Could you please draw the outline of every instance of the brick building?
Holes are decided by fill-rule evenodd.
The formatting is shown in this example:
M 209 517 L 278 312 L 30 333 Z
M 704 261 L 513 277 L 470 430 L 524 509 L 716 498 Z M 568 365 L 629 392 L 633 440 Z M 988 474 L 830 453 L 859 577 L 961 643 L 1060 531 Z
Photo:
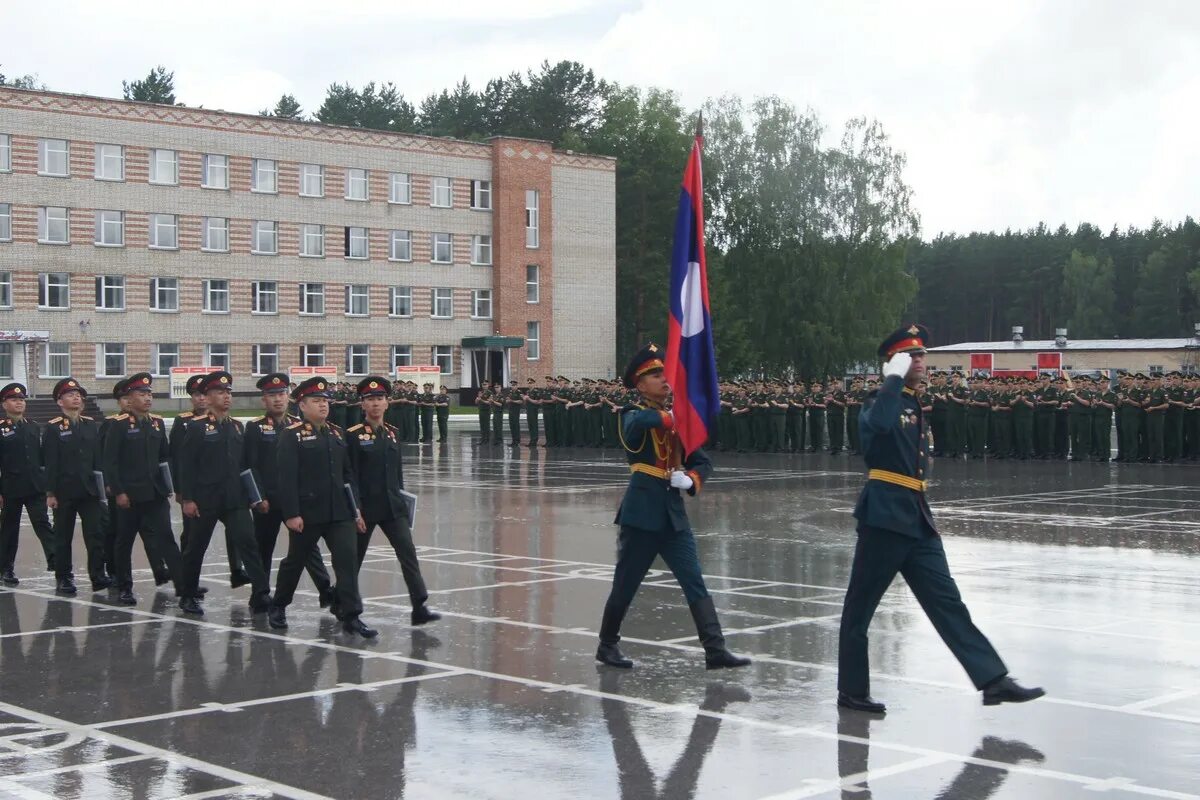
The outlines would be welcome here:
M 0 87 L 0 341 L 0 379 L 23 380 L 39 395 L 69 371 L 95 391 L 106 392 L 118 377 L 144 370 L 166 376 L 172 366 L 213 365 L 246 376 L 298 366 L 336 367 L 340 377 L 391 372 L 396 365 L 439 364 L 450 387 L 476 387 L 487 369 L 496 378 L 546 375 L 611 376 L 615 369 L 615 161 L 553 150 L 546 142 L 499 137 L 483 143 L 347 128 L 222 112 Z

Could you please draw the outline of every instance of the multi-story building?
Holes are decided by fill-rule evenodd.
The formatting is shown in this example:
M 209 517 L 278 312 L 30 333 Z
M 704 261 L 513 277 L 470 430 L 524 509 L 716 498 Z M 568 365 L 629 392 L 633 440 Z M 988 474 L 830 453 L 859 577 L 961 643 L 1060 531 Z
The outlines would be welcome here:
M 555 151 L 547 142 L 499 137 L 480 143 L 290 121 L 250 115 L 0 87 L 0 340 L 0 379 L 24 380 L 35 393 L 46 394 L 56 379 L 70 373 L 102 393 L 119 377 L 145 370 L 165 377 L 173 366 L 212 365 L 247 377 L 301 365 L 334 367 L 347 379 L 404 365 L 439 364 L 444 384 L 468 388 L 483 380 L 547 375 L 611 376 L 615 368 L 615 162 L 609 158 Z

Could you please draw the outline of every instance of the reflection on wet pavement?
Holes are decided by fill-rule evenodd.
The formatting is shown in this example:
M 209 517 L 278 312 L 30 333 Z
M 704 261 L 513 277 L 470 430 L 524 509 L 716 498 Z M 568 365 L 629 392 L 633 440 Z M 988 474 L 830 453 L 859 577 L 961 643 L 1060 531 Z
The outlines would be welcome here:
M 346 638 L 303 582 L 284 636 L 247 612 L 243 593 L 228 588 L 220 535 L 209 552 L 207 616 L 186 619 L 142 568 L 139 607 L 118 607 L 104 593 L 57 599 L 26 528 L 18 561 L 19 588 L 0 590 L 0 797 L 31 798 L 623 798 L 1015 799 L 1200 797 L 1200 489 L 1195 468 L 1081 464 L 1025 464 L 1017 475 L 1002 464 L 939 464 L 932 493 L 953 568 L 974 617 L 1018 676 L 1047 687 L 1050 697 L 1026 706 L 985 708 L 901 581 L 885 597 L 870 633 L 874 693 L 890 705 L 886 719 L 838 711 L 834 699 L 838 617 L 855 539 L 848 511 L 861 484 L 859 465 L 847 457 L 721 456 L 704 498 L 690 505 L 702 561 L 732 649 L 755 656 L 755 665 L 737 674 L 706 673 L 682 595 L 662 563 L 651 572 L 627 619 L 623 647 L 639 664 L 630 674 L 598 668 L 592 660 L 600 611 L 610 582 L 616 530 L 610 523 L 627 474 L 616 453 L 479 448 L 457 432 L 446 447 L 408 447 L 406 474 L 421 498 L 416 536 L 433 606 L 446 615 L 435 627 L 411 628 L 406 588 L 387 544 L 379 538 L 363 567 L 364 618 L 382 631 L 377 643 Z

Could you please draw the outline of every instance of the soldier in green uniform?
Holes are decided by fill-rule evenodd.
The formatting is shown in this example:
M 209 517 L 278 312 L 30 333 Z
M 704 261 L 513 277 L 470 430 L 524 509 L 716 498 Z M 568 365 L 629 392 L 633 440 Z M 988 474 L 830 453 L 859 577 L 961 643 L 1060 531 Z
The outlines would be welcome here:
M 1055 412 L 1060 402 L 1058 392 L 1051 382 L 1051 375 L 1043 373 L 1040 378 L 1039 389 L 1036 394 L 1035 425 L 1035 454 L 1037 458 L 1045 460 L 1050 458 L 1054 451 L 1055 429 Z
M 493 385 L 489 382 L 481 387 L 476 397 L 476 402 L 480 435 L 479 444 L 488 444 L 491 439 L 491 409 L 490 398 Z M 404 441 L 398 430 L 398 436 Z M 393 406 L 389 406 L 389 412 L 391 411 Z
M 434 398 L 434 405 L 438 434 L 438 442 L 445 442 L 448 438 L 448 420 L 451 400 L 448 387 L 443 384 Z M 356 399 L 355 406 L 361 410 L 361 399 Z
M 991 455 L 998 459 L 1005 459 L 1013 456 L 1012 433 L 1012 404 L 1013 396 L 1007 379 L 996 380 L 992 396 L 992 404 L 990 421 L 992 430 L 991 447 Z
M 1120 460 L 1129 463 L 1137 463 L 1141 457 L 1139 446 L 1139 419 L 1144 398 L 1134 376 L 1126 376 L 1127 380 L 1123 389 L 1120 393 L 1120 403 L 1118 411 L 1120 422 L 1119 426 L 1122 444 Z
M 1164 442 L 1166 413 L 1169 406 L 1169 402 L 1167 393 L 1163 386 L 1162 376 L 1153 376 L 1150 381 L 1150 387 L 1147 393 L 1144 407 L 1146 416 L 1146 433 L 1148 457 L 1151 463 L 1161 463 L 1164 459 Z
M 1164 425 L 1164 458 L 1169 463 L 1183 459 L 1184 433 L 1184 414 L 1188 404 L 1181 372 L 1170 372 L 1164 389 L 1168 403 Z
M 1092 431 L 1092 455 L 1098 462 L 1110 462 L 1111 454 L 1112 424 L 1114 413 L 1118 407 L 1119 399 L 1117 393 L 1111 389 L 1108 377 L 1102 377 L 1093 400 Z
M 813 381 L 810 387 L 808 399 L 808 429 L 811 445 L 809 452 L 818 453 L 824 449 L 824 436 L 826 424 L 827 394 L 822 384 L 818 381 Z
M 831 454 L 840 454 L 844 448 L 845 430 L 846 397 L 842 388 L 842 381 L 832 379 L 828 381 L 829 391 L 828 405 L 826 414 L 829 436 L 830 450 Z
M 423 383 L 423 392 L 419 395 L 418 404 L 420 415 L 421 443 L 432 443 L 436 401 L 436 397 L 433 391 L 434 386 L 432 382 Z
M 1089 389 L 1087 379 L 1081 377 L 1077 387 L 1069 379 L 1066 384 L 1065 399 L 1069 402 L 1068 419 L 1070 442 L 1070 461 L 1083 461 L 1091 451 L 1091 421 L 1093 394 Z
M 732 413 L 733 409 L 733 385 L 726 383 L 722 383 L 720 393 L 720 413 L 719 418 L 720 432 L 718 442 L 718 449 L 723 452 L 737 449 L 737 441 L 735 423 Z
M 732 400 L 732 414 L 736 428 L 737 448 L 737 453 L 744 453 L 752 449 L 753 444 L 751 415 L 752 411 L 750 400 L 745 387 L 739 387 Z
M 1185 416 L 1186 457 L 1188 461 L 1200 460 L 1200 378 L 1193 374 L 1187 381 L 1186 399 L 1188 403 Z
M 865 393 L 862 378 L 855 378 L 852 383 L 850 391 L 846 399 L 846 429 L 850 452 L 854 455 L 861 455 L 861 440 L 858 424 L 862 403 L 865 398 Z
M 1027 460 L 1033 456 L 1033 436 L 1035 401 L 1032 384 L 1022 377 L 1018 383 L 1011 399 L 1013 436 L 1015 456 L 1021 460 Z
M 1059 395 L 1059 403 L 1055 413 L 1055 429 L 1053 455 L 1055 459 L 1066 460 L 1068 453 L 1070 441 L 1069 432 L 1069 417 L 1070 401 L 1067 395 L 1067 381 L 1061 375 L 1055 384 Z
M 537 379 L 530 377 L 523 393 L 525 419 L 529 438 L 527 447 L 532 448 L 537 448 L 540 435 L 540 422 L 542 396 L 541 391 L 537 386 Z
M 492 407 L 492 443 L 499 446 L 503 441 L 504 422 L 506 410 L 508 405 L 508 399 L 512 388 L 497 386 L 491 394 L 490 399 Z
M 971 380 L 968 386 L 970 393 L 967 409 L 968 448 L 971 459 L 982 459 L 985 454 L 988 416 L 991 408 L 991 399 L 983 380 L 977 377 Z
M 949 404 L 947 378 L 943 373 L 930 373 L 930 391 L 932 407 L 931 416 L 931 427 L 934 443 L 933 456 L 942 456 L 947 454 L 947 416 Z M 854 430 L 854 426 L 848 426 L 848 430 Z
M 951 385 L 947 394 L 948 401 L 947 414 L 947 434 L 948 446 L 947 455 L 954 459 L 963 457 L 967 442 L 967 426 L 966 421 L 967 409 L 970 402 L 970 395 L 965 377 L 960 373 L 955 372 L 951 377 Z
M 786 419 L 788 408 L 787 395 L 782 385 L 777 382 L 772 382 L 767 395 L 767 417 L 769 428 L 769 452 L 778 453 L 785 452 Z

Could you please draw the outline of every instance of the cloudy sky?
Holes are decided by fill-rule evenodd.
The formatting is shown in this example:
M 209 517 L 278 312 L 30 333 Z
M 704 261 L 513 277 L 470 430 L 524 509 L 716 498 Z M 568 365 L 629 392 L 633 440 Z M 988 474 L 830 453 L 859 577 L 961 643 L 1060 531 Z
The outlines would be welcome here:
M 925 234 L 1092 222 L 1104 229 L 1196 215 L 1200 183 L 1200 4 L 1191 0 L 1135 3 L 1112 0 L 1010 0 L 1006 2 L 786 2 L 782 0 L 461 0 L 426 2 L 369 0 L 205 3 L 65 2 L 15 5 L 3 12 L 7 28 L 0 69 L 10 75 L 34 72 L 53 89 L 118 97 L 122 79 L 141 76 L 159 62 L 176 72 L 177 97 L 187 104 L 255 113 L 289 91 L 310 111 L 318 107 L 329 82 L 394 81 L 413 102 L 466 76 L 473 84 L 547 60 L 577 59 L 612 81 L 674 89 L 689 108 L 719 94 L 775 95 L 815 110 L 835 132 L 852 115 L 877 117 L 909 160 L 907 179 L 914 188 Z

